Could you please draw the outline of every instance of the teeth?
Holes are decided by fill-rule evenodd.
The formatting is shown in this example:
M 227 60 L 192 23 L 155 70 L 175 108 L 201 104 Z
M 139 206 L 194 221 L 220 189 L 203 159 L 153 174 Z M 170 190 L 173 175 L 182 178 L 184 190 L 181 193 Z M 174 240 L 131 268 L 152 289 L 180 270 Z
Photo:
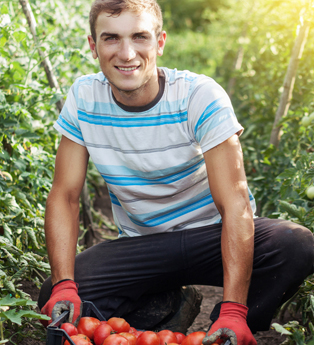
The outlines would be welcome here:
M 133 67 L 127 68 L 118 67 L 119 70 L 126 71 L 132 71 L 136 69 L 137 69 L 137 67 Z

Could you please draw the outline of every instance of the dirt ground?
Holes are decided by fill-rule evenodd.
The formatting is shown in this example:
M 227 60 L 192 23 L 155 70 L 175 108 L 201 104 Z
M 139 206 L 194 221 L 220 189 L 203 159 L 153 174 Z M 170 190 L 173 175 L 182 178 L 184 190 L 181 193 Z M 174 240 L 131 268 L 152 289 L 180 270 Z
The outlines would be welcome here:
M 196 331 L 207 331 L 210 321 L 209 316 L 215 304 L 222 300 L 222 288 L 209 286 L 195 286 L 203 293 L 203 299 L 201 307 L 201 311 L 188 331 L 188 333 Z M 274 330 L 270 330 L 265 332 L 259 332 L 255 335 L 258 345 L 279 345 L 286 339 Z M 101 195 L 95 198 L 94 203 L 94 208 L 107 216 L 109 221 L 112 221 L 112 217 L 109 197 L 105 188 L 101 191 Z M 40 292 L 34 283 L 24 281 L 23 284 L 23 290 L 28 293 L 29 293 L 33 300 L 36 301 Z M 32 339 L 27 338 L 19 342 L 20 345 L 45 345 L 45 341 L 35 341 Z M 105 229 L 97 229 L 98 241 L 103 233 L 108 233 L 112 236 L 112 232 L 108 231 Z M 274 319 L 274 323 L 279 321 Z

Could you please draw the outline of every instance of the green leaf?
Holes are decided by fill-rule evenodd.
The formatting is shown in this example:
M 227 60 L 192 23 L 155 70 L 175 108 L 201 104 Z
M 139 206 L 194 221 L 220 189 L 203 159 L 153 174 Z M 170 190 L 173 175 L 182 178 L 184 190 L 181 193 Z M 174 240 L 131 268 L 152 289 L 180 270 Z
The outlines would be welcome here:
M 277 323 L 273 323 L 272 326 L 272 328 L 273 326 L 275 330 L 282 335 L 292 335 L 292 333 L 284 328 L 283 326 Z
M 19 325 L 21 325 L 22 320 L 21 319 L 21 315 L 13 309 L 11 309 L 9 310 L 4 312 L 0 312 L 0 317 L 2 317 L 9 320 L 13 323 L 15 323 Z
M 5 298 L 0 299 L 0 306 L 33 306 L 37 303 L 28 299 L 20 299 L 12 297 L 11 298 L 9 294 L 4 297 Z
M 63 95 L 59 93 L 55 93 L 51 99 L 50 101 L 50 105 L 52 105 L 56 103 L 60 100 L 64 98 L 64 96 Z
M 26 32 L 25 32 L 21 30 L 18 30 L 14 32 L 13 35 L 13 36 L 17 42 L 20 42 L 26 38 Z
M 296 217 L 300 220 L 302 221 L 306 212 L 305 208 L 301 207 L 302 206 L 298 207 L 296 205 L 288 203 L 289 202 L 283 201 L 279 201 L 279 203 L 282 209 L 287 212 L 290 216 Z
M 16 291 L 15 287 L 12 281 L 8 280 L 9 279 L 4 279 L 3 285 L 5 289 L 6 289 L 11 293 L 15 293 Z
M 33 311 L 29 311 L 25 310 L 26 311 L 21 311 L 19 315 L 23 316 L 21 317 L 31 318 L 35 318 L 41 320 L 50 320 L 51 318 L 49 316 L 37 313 Z
M 33 229 L 29 227 L 25 227 L 25 229 L 32 242 L 36 248 L 40 248 L 39 247 L 35 234 L 35 233 Z

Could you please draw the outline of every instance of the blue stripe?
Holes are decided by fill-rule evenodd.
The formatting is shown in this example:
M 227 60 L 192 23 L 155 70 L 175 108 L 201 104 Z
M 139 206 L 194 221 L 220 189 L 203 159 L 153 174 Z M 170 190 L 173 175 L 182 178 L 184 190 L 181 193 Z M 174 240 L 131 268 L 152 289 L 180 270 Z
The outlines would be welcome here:
M 204 161 L 203 155 L 199 155 L 188 161 L 179 165 L 163 169 L 152 171 L 143 171 L 131 169 L 126 166 L 109 165 L 95 164 L 97 169 L 101 175 L 110 176 L 124 176 L 144 178 L 151 179 L 155 179 L 175 174 L 187 169 L 197 164 L 202 164 Z
M 219 126 L 231 118 L 234 117 L 234 114 L 230 112 L 230 109 L 226 109 L 229 113 L 226 114 L 225 111 L 220 112 L 219 115 L 210 118 L 200 127 L 195 135 L 195 138 L 198 143 L 200 143 L 204 135 L 208 133 L 215 128 Z
M 122 207 L 118 199 L 113 193 L 109 191 L 109 194 L 112 204 L 114 204 L 118 206 Z
M 77 118 L 70 113 L 67 107 L 68 106 L 64 106 L 62 110 L 60 116 L 61 114 L 62 118 L 66 120 L 69 124 L 74 125 L 74 126 L 76 129 L 80 128 L 80 126 Z
M 75 137 L 82 141 L 84 141 L 83 137 L 82 136 L 80 131 L 75 127 L 66 121 L 62 116 L 63 115 L 59 115 L 59 117 L 57 121 L 57 124 L 69 133 Z
M 114 116 L 118 119 L 122 114 L 125 118 L 129 118 L 138 113 L 131 113 L 122 109 L 118 105 L 114 103 L 110 103 L 110 100 L 105 99 L 100 102 L 91 102 L 85 99 L 84 88 L 80 93 L 80 98 L 77 99 L 78 105 L 78 109 L 88 114 L 95 115 L 99 115 L 104 116 L 104 114 L 109 114 Z M 177 114 L 178 112 L 183 113 L 187 111 L 188 97 L 183 99 L 175 100 L 170 102 L 168 101 L 161 101 L 152 109 L 145 111 L 140 113 L 146 115 L 145 120 L 149 116 L 154 116 L 159 117 L 163 115 L 173 114 Z
M 226 106 L 226 103 L 224 98 L 219 98 L 210 104 L 205 110 L 200 117 L 195 126 L 194 131 L 195 137 L 199 127 L 212 115 L 219 110 L 225 106 Z M 229 103 L 228 106 L 230 106 Z
M 175 174 L 168 176 L 155 179 L 151 179 L 138 177 L 135 176 L 131 177 L 117 177 L 105 175 L 102 174 L 102 176 L 107 183 L 113 185 L 125 186 L 144 185 L 151 185 L 170 184 L 175 182 L 192 174 L 200 168 L 204 164 L 204 160 L 202 160 L 190 168 Z
M 182 216 L 195 210 L 213 203 L 211 194 L 204 196 L 204 192 L 190 200 L 178 204 L 167 209 L 141 215 L 135 215 L 128 212 L 127 214 L 132 222 L 137 225 L 143 227 L 152 227 L 160 225 Z M 208 194 L 209 190 L 204 191 Z M 201 199 L 197 200 L 201 195 Z
M 92 124 L 105 126 L 120 127 L 143 127 L 160 125 L 180 123 L 187 121 L 187 111 L 180 113 L 176 114 L 155 116 L 147 117 L 141 117 L 121 118 L 113 117 L 109 115 L 94 115 L 78 110 L 78 120 Z

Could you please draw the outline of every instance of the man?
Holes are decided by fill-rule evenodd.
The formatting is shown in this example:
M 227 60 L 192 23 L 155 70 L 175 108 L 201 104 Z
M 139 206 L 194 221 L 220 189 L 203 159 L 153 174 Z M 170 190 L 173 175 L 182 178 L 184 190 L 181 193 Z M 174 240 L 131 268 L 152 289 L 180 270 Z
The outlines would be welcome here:
M 54 182 L 47 203 L 45 227 L 47 245 L 52 275 L 43 285 L 39 301 L 42 312 L 55 318 L 64 309 L 70 309 L 70 320 L 75 323 L 79 320 L 81 300 L 92 300 L 106 318 L 113 316 L 125 317 L 135 327 L 156 329 L 167 328 L 178 330 L 183 323 L 187 329 L 195 316 L 189 317 L 184 300 L 191 304 L 201 302 L 189 287 L 186 291 L 180 287 L 197 284 L 223 286 L 223 302 L 216 306 L 211 316 L 213 323 L 204 342 L 208 345 L 219 339 L 231 339 L 233 344 L 257 344 L 251 332 L 268 329 L 275 309 L 295 293 L 305 277 L 313 272 L 313 236 L 309 230 L 290 222 L 254 217 L 255 204 L 246 182 L 239 136 L 243 129 L 236 119 L 230 101 L 221 87 L 210 78 L 189 72 L 157 68 L 156 57 L 162 55 L 166 40 L 160 9 L 155 0 L 95 0 L 90 11 L 91 34 L 88 39 L 93 57 L 99 60 L 101 72 L 95 75 L 84 76 L 75 81 L 55 127 L 63 136 L 57 153 Z M 84 182 L 89 155 L 108 185 L 115 221 L 121 237 L 114 241 L 98 244 L 75 257 L 78 232 L 79 196 Z

